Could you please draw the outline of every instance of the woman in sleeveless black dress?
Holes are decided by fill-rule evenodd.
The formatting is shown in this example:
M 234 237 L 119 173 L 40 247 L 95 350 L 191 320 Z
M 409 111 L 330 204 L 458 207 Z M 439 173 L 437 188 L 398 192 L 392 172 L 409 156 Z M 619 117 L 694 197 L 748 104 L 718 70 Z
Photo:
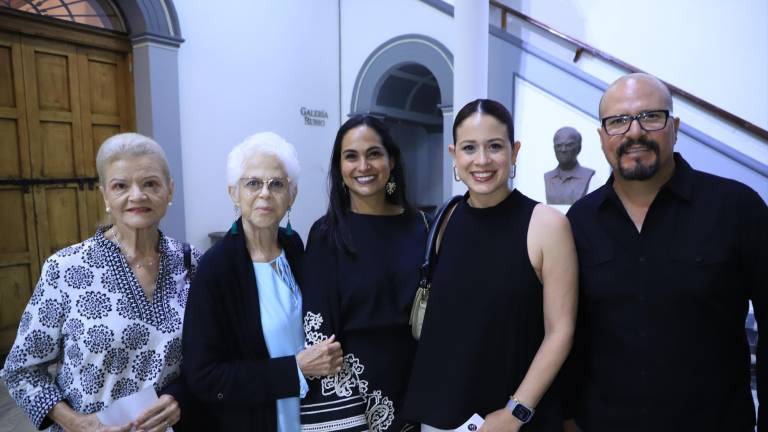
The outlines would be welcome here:
M 498 102 L 480 99 L 466 105 L 457 115 L 453 128 L 454 145 L 449 146 L 457 179 L 465 183 L 470 190 L 455 207 L 441 233 L 426 316 L 410 380 L 404 411 L 405 418 L 422 423 L 422 430 L 455 429 L 476 413 L 485 418 L 482 431 L 563 431 L 558 395 L 551 386 L 571 347 L 577 300 L 577 272 L 576 255 L 569 225 L 564 215 L 510 188 L 509 179 L 514 177 L 516 157 L 520 144 L 514 141 L 512 120 L 508 111 Z
M 302 430 L 306 432 L 348 430 L 399 431 L 409 427 L 401 418 L 400 411 L 416 346 L 407 323 L 419 276 L 418 269 L 423 257 L 427 231 L 427 220 L 424 214 L 410 207 L 405 197 L 405 180 L 400 152 L 383 124 L 371 116 L 358 116 L 350 119 L 339 130 L 334 146 L 330 169 L 330 200 L 327 214 L 315 222 L 310 232 L 305 257 L 303 284 L 306 340 L 308 344 L 317 343 L 333 335 L 341 342 L 345 355 L 342 370 L 338 374 L 309 381 L 310 391 L 302 403 Z

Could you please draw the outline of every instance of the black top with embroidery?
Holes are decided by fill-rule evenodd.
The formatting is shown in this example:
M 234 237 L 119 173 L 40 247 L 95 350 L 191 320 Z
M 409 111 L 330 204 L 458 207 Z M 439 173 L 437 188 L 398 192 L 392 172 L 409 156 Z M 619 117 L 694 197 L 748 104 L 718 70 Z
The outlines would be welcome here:
M 676 152 L 674 174 L 655 197 L 639 233 L 612 187 L 612 180 L 574 205 L 569 213 L 580 263 L 580 301 L 574 350 L 567 366 L 573 367 L 571 389 L 574 413 L 584 431 L 752 431 L 755 417 L 750 384 L 750 357 L 744 326 L 750 298 L 753 304 L 760 334 L 768 334 L 768 207 L 754 191 L 739 182 L 696 171 Z M 768 364 L 768 344 L 762 342 L 757 347 L 758 391 L 762 396 L 759 430 L 768 430 L 768 372 L 759 367 Z
M 532 212 L 537 203 L 515 190 L 499 204 L 490 208 L 473 208 L 464 200 L 460 201 L 447 224 L 438 254 L 427 311 L 406 400 L 404 416 L 440 429 L 455 429 L 476 413 L 484 417 L 489 413 L 504 407 L 523 379 L 544 337 L 542 286 L 531 264 L 527 247 L 527 234 Z M 550 390 L 542 400 L 531 422 L 524 427 L 526 431 L 562 431 L 562 424 Z
M 351 214 L 349 221 L 355 256 L 341 253 L 321 230 L 323 219 L 317 221 L 310 232 L 305 259 L 303 285 L 306 336 L 308 344 L 314 344 L 333 334 L 341 341 L 345 356 L 344 369 L 338 374 L 327 378 L 310 380 L 310 394 L 302 402 L 302 428 L 308 430 L 320 423 L 333 422 L 329 430 L 400 431 L 404 425 L 399 413 L 415 347 L 408 323 L 410 310 L 419 279 L 418 269 L 423 258 L 427 229 L 421 213 L 407 212 L 396 216 L 383 216 Z M 328 412 L 329 407 L 337 408 L 343 406 L 349 407 Z M 321 402 L 324 411 L 319 413 Z

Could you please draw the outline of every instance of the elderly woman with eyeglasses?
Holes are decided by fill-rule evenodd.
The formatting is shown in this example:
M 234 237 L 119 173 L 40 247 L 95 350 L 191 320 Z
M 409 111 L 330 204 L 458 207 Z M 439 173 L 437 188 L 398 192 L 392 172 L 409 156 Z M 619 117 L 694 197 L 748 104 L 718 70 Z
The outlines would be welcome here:
M 303 246 L 302 240 L 289 226 L 281 229 L 278 225 L 296 198 L 299 165 L 294 147 L 276 134 L 269 132 L 252 135 L 235 147 L 228 156 L 227 173 L 228 191 L 237 211 L 241 214 L 224 237 L 201 258 L 196 278 L 190 290 L 183 341 L 184 369 L 190 388 L 205 406 L 210 422 L 208 430 L 299 431 L 299 399 L 308 391 L 305 377 L 326 375 L 338 371 L 342 363 L 340 344 L 331 338 L 324 343 L 305 349 L 302 322 L 302 293 L 298 283 Z

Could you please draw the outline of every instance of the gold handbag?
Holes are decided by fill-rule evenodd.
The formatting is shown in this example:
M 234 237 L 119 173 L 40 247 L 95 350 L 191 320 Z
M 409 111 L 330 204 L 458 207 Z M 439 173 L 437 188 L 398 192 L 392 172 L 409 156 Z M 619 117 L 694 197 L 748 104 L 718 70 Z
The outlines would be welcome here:
M 434 221 L 428 233 L 424 261 L 420 268 L 420 280 L 411 309 L 409 320 L 412 335 L 416 341 L 420 339 L 422 329 L 427 307 L 430 292 L 433 263 L 437 253 L 437 241 L 457 204 L 463 197 L 458 195 L 453 197 L 440 208 L 437 213 Z M 423 213 L 425 225 L 429 226 Z

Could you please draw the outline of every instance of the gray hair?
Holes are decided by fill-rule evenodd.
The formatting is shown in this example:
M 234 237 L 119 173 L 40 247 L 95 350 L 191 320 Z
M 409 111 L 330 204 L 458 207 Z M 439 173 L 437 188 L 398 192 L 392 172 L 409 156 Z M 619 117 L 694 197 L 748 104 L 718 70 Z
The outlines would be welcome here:
M 247 161 L 257 154 L 268 154 L 273 155 L 278 158 L 282 164 L 285 171 L 290 181 L 292 193 L 296 194 L 296 186 L 300 172 L 300 166 L 295 147 L 277 134 L 272 132 L 260 132 L 252 135 L 246 138 L 232 149 L 229 154 L 227 160 L 227 182 L 228 186 L 237 187 L 238 181 L 243 174 Z
M 108 165 L 117 160 L 128 157 L 147 156 L 155 157 L 159 161 L 166 181 L 170 183 L 171 181 L 169 169 L 165 153 L 161 146 L 153 139 L 137 133 L 122 133 L 113 136 L 104 141 L 100 147 L 96 157 L 96 165 L 97 171 L 101 185 L 104 186 L 106 181 L 106 169 Z

